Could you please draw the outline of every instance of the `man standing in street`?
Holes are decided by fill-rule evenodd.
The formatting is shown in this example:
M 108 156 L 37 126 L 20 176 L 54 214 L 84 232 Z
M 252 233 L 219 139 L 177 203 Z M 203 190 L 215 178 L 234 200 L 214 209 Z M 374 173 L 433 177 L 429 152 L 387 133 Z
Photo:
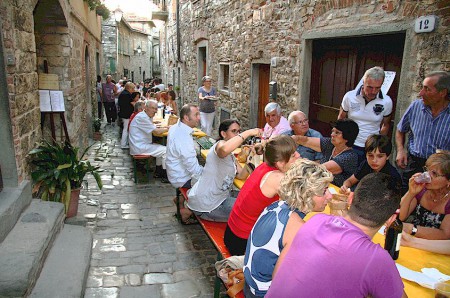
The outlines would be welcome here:
M 111 75 L 107 75 L 106 78 L 106 82 L 102 84 L 102 89 L 103 103 L 107 120 L 107 124 L 110 125 L 115 123 L 117 116 L 117 111 L 115 101 L 115 95 L 117 92 L 117 88 L 114 83 L 111 82 L 112 78 Z
M 153 100 L 146 100 L 144 104 L 144 111 L 137 114 L 134 118 L 130 125 L 129 137 L 130 147 L 130 155 L 138 155 L 142 154 L 146 155 L 150 155 L 156 158 L 156 166 L 155 177 L 161 178 L 161 182 L 168 183 L 166 171 L 166 147 L 162 145 L 153 143 L 152 138 L 152 133 L 161 134 L 167 132 L 168 128 L 157 128 L 153 122 L 153 118 L 158 110 L 157 102 Z M 134 89 L 134 84 L 130 82 L 133 86 Z
M 397 128 L 395 137 L 397 149 L 397 154 L 396 161 L 399 168 L 404 169 L 403 176 L 403 185 L 407 187 L 409 179 L 414 173 L 421 172 L 424 165 L 428 157 L 436 152 L 437 149 L 450 150 L 450 108 L 449 104 L 450 76 L 449 72 L 441 71 L 438 71 L 427 74 L 423 82 L 423 86 L 418 96 L 423 98 L 412 102 L 399 122 Z M 408 134 L 408 153 L 405 147 L 406 134 Z
M 265 124 L 262 137 L 265 139 L 269 139 L 282 134 L 285 132 L 290 130 L 290 126 L 286 118 L 282 116 L 280 104 L 273 102 L 271 102 L 266 105 L 264 110 L 265 114 L 266 121 L 267 123 Z
M 129 119 L 134 110 L 134 106 L 132 104 L 133 100 L 132 96 L 132 92 L 134 92 L 135 86 L 132 82 L 126 82 L 124 89 L 119 96 L 118 100 L 119 112 L 118 114 L 122 121 L 123 125 L 122 135 L 121 140 L 121 149 L 129 149 L 128 142 L 128 127 Z
M 187 104 L 182 107 L 180 111 L 180 120 L 170 128 L 167 141 L 167 155 L 166 162 L 168 179 L 174 188 L 191 188 L 191 178 L 198 180 L 204 168 L 198 163 L 194 142 L 192 138 L 193 128 L 199 125 L 200 119 L 200 113 L 198 107 L 192 104 Z M 184 208 L 184 199 L 181 199 L 179 206 L 183 222 L 186 222 L 193 213 L 188 208 Z
M 322 137 L 321 133 L 313 129 L 309 128 L 309 122 L 305 114 L 301 111 L 294 111 L 289 114 L 288 121 L 292 130 L 282 133 L 292 137 L 296 141 L 295 136 L 303 136 L 320 138 Z M 322 153 L 301 145 L 298 145 L 296 151 L 299 153 L 300 157 L 308 159 L 313 161 L 320 162 L 320 160 L 323 156 Z
M 273 281 L 266 296 L 267 298 L 280 297 L 286 298 L 319 297 L 390 297 L 395 298 L 406 297 L 403 283 L 395 264 L 389 253 L 378 244 L 374 244 L 371 240 L 385 223 L 388 227 L 396 218 L 395 212 L 400 203 L 400 193 L 388 174 L 381 173 L 372 173 L 362 179 L 355 190 L 353 201 L 346 216 L 336 216 L 324 214 L 318 214 L 309 219 L 299 230 L 293 241 L 284 248 L 281 253 L 275 268 Z
M 361 163 L 365 158 L 365 142 L 370 135 L 375 134 L 387 135 L 389 132 L 392 109 L 393 106 L 391 98 L 387 95 L 382 93 L 381 89 L 385 76 L 384 70 L 380 67 L 374 67 L 367 70 L 363 77 L 363 85 L 357 89 L 347 92 L 344 96 L 339 112 L 338 119 L 348 118 L 354 120 L 358 125 L 359 129 L 359 133 L 355 142 L 353 148 L 358 155 L 358 162 Z

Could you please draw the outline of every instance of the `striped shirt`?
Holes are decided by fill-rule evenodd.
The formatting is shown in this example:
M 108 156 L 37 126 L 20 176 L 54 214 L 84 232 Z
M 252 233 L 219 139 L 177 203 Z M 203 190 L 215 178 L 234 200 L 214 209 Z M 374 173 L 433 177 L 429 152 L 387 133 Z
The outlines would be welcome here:
M 408 108 L 397 126 L 398 131 L 405 133 L 409 133 L 408 147 L 409 153 L 416 157 L 427 158 L 436 152 L 436 149 L 450 150 L 450 104 L 434 118 L 432 115 L 430 107 L 425 105 L 422 100 L 415 100 Z

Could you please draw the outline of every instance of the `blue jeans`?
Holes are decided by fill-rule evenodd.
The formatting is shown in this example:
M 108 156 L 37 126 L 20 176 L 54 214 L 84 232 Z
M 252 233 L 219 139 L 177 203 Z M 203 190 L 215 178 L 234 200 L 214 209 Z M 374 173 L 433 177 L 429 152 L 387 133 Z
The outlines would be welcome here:
M 195 215 L 201 218 L 209 221 L 222 222 L 227 222 L 228 220 L 229 215 L 236 200 L 236 197 L 232 196 L 230 196 L 225 200 L 223 201 L 221 205 L 220 205 L 215 209 L 209 212 L 201 212 L 193 211 Z

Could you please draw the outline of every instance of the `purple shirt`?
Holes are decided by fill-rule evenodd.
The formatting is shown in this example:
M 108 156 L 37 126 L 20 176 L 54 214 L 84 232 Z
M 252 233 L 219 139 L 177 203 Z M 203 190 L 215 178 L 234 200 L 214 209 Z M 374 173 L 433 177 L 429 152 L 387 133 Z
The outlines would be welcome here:
M 304 224 L 295 237 L 289 250 L 280 266 L 268 292 L 265 298 L 284 297 L 366 297 L 370 295 L 374 297 L 402 297 L 403 291 L 403 284 L 394 262 L 390 256 L 380 245 L 373 243 L 369 237 L 358 228 L 343 218 L 322 214 L 317 214 Z

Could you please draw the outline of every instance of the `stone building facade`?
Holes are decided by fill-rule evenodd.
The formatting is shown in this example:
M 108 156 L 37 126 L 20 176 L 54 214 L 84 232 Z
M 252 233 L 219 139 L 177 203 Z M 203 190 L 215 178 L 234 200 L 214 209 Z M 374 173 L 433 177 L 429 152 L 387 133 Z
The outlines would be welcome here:
M 0 153 L 0 165 L 4 187 L 16 187 L 28 179 L 29 169 L 27 154 L 50 128 L 48 116 L 41 130 L 41 115 L 39 101 L 39 74 L 46 73 L 57 75 L 57 83 L 64 96 L 65 114 L 69 136 L 73 145 L 83 147 L 88 145 L 88 136 L 92 130 L 91 120 L 97 106 L 95 92 L 96 73 L 100 73 L 100 62 L 102 58 L 101 39 L 101 19 L 81 0 L 24 0 L 20 1 L 6 0 L 0 2 L 0 24 L 1 28 L 0 51 L 0 142 L 2 146 Z M 61 139 L 62 135 L 59 125 L 59 116 L 54 118 L 57 124 L 56 135 L 57 139 Z
M 342 96 L 347 91 L 355 88 L 363 70 L 378 64 L 397 73 L 389 94 L 395 101 L 394 124 L 398 122 L 401 116 L 409 105 L 417 96 L 425 73 L 434 70 L 450 70 L 449 31 L 450 2 L 442 0 L 413 1 L 409 0 L 273 0 L 269 1 L 253 0 L 248 1 L 236 0 L 170 0 L 158 2 L 164 3 L 169 16 L 161 33 L 162 77 L 167 76 L 169 81 L 176 81 L 180 76 L 181 94 L 185 102 L 195 102 L 198 88 L 201 84 L 201 77 L 205 74 L 212 76 L 214 86 L 218 87 L 220 94 L 220 106 L 233 117 L 240 119 L 244 127 L 262 125 L 261 111 L 269 96 L 269 81 L 277 82 L 277 95 L 275 100 L 281 104 L 285 117 L 291 110 L 300 109 L 309 114 L 311 126 L 322 128 L 336 118 Z M 416 32 L 414 26 L 421 25 L 435 23 L 431 32 Z
M 128 20 L 124 15 L 118 23 L 115 18 L 112 12 L 110 19 L 102 21 L 102 26 L 103 32 L 102 39 L 104 58 L 103 79 L 107 74 L 111 74 L 116 81 L 125 76 L 134 82 L 140 82 L 152 77 L 151 59 L 153 50 L 152 27 L 154 27 L 151 21 L 135 19 Z

